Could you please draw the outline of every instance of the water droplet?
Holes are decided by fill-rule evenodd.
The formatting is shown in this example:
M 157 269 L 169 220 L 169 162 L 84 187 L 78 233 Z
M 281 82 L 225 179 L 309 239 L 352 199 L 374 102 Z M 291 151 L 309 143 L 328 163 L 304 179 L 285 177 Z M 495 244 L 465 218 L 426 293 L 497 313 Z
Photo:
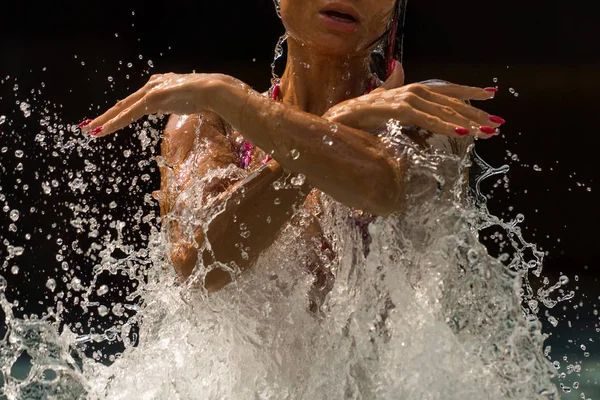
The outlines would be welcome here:
M 301 186 L 304 184 L 305 180 L 305 175 L 301 173 L 299 173 L 299 174 L 291 179 L 291 181 L 292 185 L 297 186 Z
M 336 133 L 338 131 L 339 127 L 337 124 L 334 124 L 330 125 L 330 128 L 333 133 Z
M 11 210 L 9 216 L 12 221 L 17 221 L 19 218 L 20 214 L 18 210 L 14 209 L 15 210 Z
M 152 60 L 148 60 L 148 65 L 151 69 L 152 67 L 153 69 L 154 65 Z
M 107 315 L 109 311 L 107 307 L 103 305 L 100 305 L 98 308 L 98 314 L 101 316 L 105 316 Z
M 103 285 L 99 287 L 97 291 L 97 295 L 100 296 L 104 295 L 104 294 L 108 293 L 109 289 L 107 285 Z
M 298 150 L 294 149 L 292 151 L 291 149 L 290 155 L 293 160 L 297 160 L 300 156 L 300 154 Z
M 494 77 L 493 80 L 494 83 L 497 83 L 498 82 L 498 78 L 496 77 Z
M 559 279 L 559 283 L 562 285 L 564 285 L 568 284 L 569 280 L 569 278 L 565 275 L 561 275 Z
M 19 267 L 15 265 L 11 269 L 11 273 L 15 275 L 17 275 L 19 271 Z
M 18 158 L 22 158 L 24 154 L 25 153 L 21 150 L 16 150 L 15 152 L 15 156 Z
M 520 213 L 516 215 L 516 218 L 515 218 L 518 223 L 522 223 L 524 221 L 525 217 L 523 214 Z
M 128 64 L 127 62 L 127 67 L 130 68 L 132 68 L 133 65 L 130 61 Z
M 513 94 L 515 93 L 515 89 L 511 87 L 510 89 L 509 87 L 509 91 L 512 95 Z
M 281 200 L 278 198 L 277 197 L 274 201 L 275 206 L 276 205 L 280 205 L 281 204 Z
M 49 278 L 46 283 L 46 287 L 52 291 L 53 292 L 55 291 L 56 287 L 56 281 L 54 279 L 50 278 Z
M 83 286 L 82 288 L 81 280 L 78 278 L 73 278 L 71 282 L 72 289 L 75 291 L 79 291 L 82 290 Z
M 534 170 L 538 172 L 542 171 L 542 170 L 536 163 L 533 167 Z
M 6 120 L 6 116 L 4 115 L 0 115 L 0 125 L 4 124 Z

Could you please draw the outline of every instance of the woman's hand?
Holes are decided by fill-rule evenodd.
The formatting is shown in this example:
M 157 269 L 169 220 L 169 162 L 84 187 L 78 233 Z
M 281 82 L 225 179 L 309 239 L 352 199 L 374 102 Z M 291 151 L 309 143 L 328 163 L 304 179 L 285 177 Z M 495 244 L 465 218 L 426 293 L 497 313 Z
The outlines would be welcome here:
M 212 110 L 216 96 L 215 91 L 223 83 L 231 84 L 235 81 L 242 84 L 233 78 L 222 74 L 180 74 L 168 73 L 159 75 L 153 75 L 145 86 L 123 100 L 119 101 L 116 105 L 100 116 L 93 120 L 86 120 L 79 125 L 84 132 L 88 132 L 95 137 L 101 137 L 119 130 L 136 121 L 146 115 L 158 113 L 186 115 L 198 113 L 205 110 Z
M 358 129 L 373 131 L 384 125 L 391 119 L 398 120 L 401 125 L 416 126 L 432 133 L 455 137 L 460 137 L 469 135 L 485 138 L 493 137 L 496 128 L 505 122 L 503 119 L 489 114 L 465 103 L 464 100 L 485 100 L 493 98 L 497 89 L 471 87 L 436 81 L 412 84 L 403 86 L 404 75 L 401 65 L 397 63 L 393 74 L 381 87 L 366 95 L 340 103 L 327 111 L 323 118 Z

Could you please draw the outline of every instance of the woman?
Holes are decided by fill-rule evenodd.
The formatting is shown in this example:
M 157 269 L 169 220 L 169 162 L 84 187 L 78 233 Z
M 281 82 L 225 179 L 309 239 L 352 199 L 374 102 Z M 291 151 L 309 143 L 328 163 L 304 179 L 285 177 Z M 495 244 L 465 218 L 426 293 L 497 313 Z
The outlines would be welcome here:
M 318 223 L 318 190 L 350 207 L 371 215 L 386 216 L 402 208 L 405 195 L 406 162 L 373 133 L 393 118 L 403 125 L 420 127 L 434 134 L 444 148 L 463 154 L 473 137 L 490 138 L 503 120 L 466 104 L 463 100 L 484 100 L 493 98 L 496 88 L 477 88 L 444 83 L 435 85 L 416 84 L 404 85 L 404 72 L 399 62 L 401 43 L 397 38 L 398 24 L 402 21 L 405 1 L 389 0 L 340 1 L 320 0 L 280 0 L 280 15 L 289 36 L 287 66 L 282 77 L 267 94 L 259 94 L 235 78 L 218 74 L 156 75 L 142 88 L 94 120 L 83 121 L 81 128 L 97 138 L 117 131 L 147 114 L 166 113 L 171 115 L 165 130 L 162 152 L 165 163 L 161 168 L 161 190 L 157 193 L 165 223 L 175 245 L 171 258 L 178 273 L 184 278 L 189 277 L 196 265 L 213 266 L 204 279 L 207 290 L 215 290 L 230 282 L 230 273 L 225 271 L 232 262 L 241 269 L 249 267 L 259 254 L 270 245 L 283 227 L 291 222 L 303 227 L 304 236 L 317 240 L 325 250 L 329 245 L 320 235 Z M 197 212 L 193 239 L 185 239 L 184 228 L 171 216 L 181 215 L 186 202 L 177 200 L 181 193 L 201 176 L 232 165 L 250 172 L 242 179 L 224 177 L 212 179 L 203 193 L 207 206 Z M 383 85 L 371 71 L 372 53 L 379 48 L 384 48 L 386 80 Z M 277 191 L 273 184 L 287 178 L 287 173 L 294 174 L 295 183 Z M 300 205 L 310 218 L 294 222 L 294 212 Z

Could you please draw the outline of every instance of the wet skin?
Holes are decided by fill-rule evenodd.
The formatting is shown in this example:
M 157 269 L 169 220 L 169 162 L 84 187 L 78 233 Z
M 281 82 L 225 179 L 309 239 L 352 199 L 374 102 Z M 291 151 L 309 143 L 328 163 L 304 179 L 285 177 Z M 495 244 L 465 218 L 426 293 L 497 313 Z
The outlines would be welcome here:
M 205 266 L 217 261 L 227 264 L 234 262 L 243 269 L 249 267 L 260 253 L 272 243 L 282 227 L 289 223 L 299 207 L 308 211 L 301 221 L 291 221 L 303 225 L 306 242 L 311 243 L 321 235 L 318 222 L 319 206 L 316 194 L 321 191 L 346 205 L 374 215 L 386 216 L 403 208 L 405 166 L 372 132 L 394 118 L 402 124 L 424 128 L 433 134 L 442 148 L 465 149 L 474 136 L 489 138 L 492 130 L 499 125 L 499 119 L 462 101 L 493 99 L 494 91 L 452 84 L 430 86 L 421 84 L 404 85 L 404 71 L 398 62 L 393 73 L 380 88 L 368 94 L 364 94 L 371 77 L 369 69 L 370 44 L 383 34 L 393 14 L 395 0 L 281 0 L 282 21 L 289 35 L 287 66 L 281 80 L 280 102 L 254 91 L 236 78 L 219 74 L 156 75 L 142 88 L 85 126 L 83 130 L 99 137 L 109 134 L 148 114 L 159 113 L 172 114 L 165 130 L 161 154 L 169 165 L 161 167 L 161 189 L 155 193 L 161 207 L 161 215 L 176 214 L 187 204 L 177 199 L 184 189 L 211 170 L 239 163 L 240 135 L 274 158 L 265 165 L 258 149 L 255 153 L 248 177 L 240 181 L 224 179 L 211 181 L 204 195 L 211 200 L 212 206 L 200 211 L 197 217 L 199 228 L 219 205 L 225 208 L 208 224 L 208 230 L 196 229 L 195 241 L 201 245 L 209 241 L 213 251 L 202 253 Z M 171 259 L 181 278 L 190 277 L 198 258 L 195 244 L 183 241 L 177 221 L 164 224 L 174 244 Z M 288 173 L 305 175 L 303 186 L 276 191 L 271 184 Z M 217 269 L 206 275 L 205 286 L 211 292 L 229 283 L 229 273 Z M 247 238 L 241 238 L 239 226 L 243 222 L 252 234 Z M 324 135 L 331 138 L 331 146 L 323 141 Z M 294 158 L 292 150 L 298 151 L 301 157 Z M 248 248 L 245 255 L 239 248 Z

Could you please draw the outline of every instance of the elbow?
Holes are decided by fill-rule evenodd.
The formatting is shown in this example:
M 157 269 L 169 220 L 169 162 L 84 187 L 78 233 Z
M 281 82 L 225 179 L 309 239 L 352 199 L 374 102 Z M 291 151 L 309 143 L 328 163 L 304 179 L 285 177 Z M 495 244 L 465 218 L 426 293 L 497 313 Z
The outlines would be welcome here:
M 198 259 L 198 255 L 197 250 L 192 244 L 187 243 L 185 244 L 177 244 L 172 252 L 171 251 L 170 257 L 174 268 L 178 275 L 184 280 L 188 278 L 192 273 L 196 265 Z

